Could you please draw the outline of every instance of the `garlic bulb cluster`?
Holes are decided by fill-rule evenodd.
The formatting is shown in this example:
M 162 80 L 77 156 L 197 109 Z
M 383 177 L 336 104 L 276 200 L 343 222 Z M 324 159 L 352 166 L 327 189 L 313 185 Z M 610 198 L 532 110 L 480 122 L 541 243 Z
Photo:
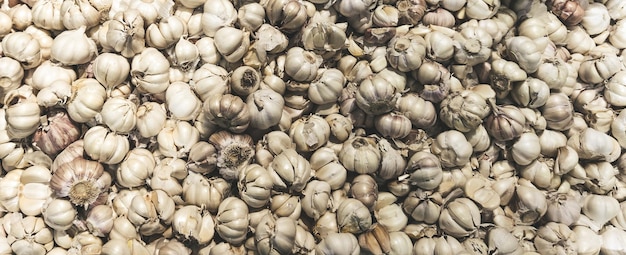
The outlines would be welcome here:
M 626 248 L 626 80 L 626 4 L 620 0 L 261 0 L 7 0 L 0 4 L 0 250 L 0 254 L 554 254 L 625 254 Z

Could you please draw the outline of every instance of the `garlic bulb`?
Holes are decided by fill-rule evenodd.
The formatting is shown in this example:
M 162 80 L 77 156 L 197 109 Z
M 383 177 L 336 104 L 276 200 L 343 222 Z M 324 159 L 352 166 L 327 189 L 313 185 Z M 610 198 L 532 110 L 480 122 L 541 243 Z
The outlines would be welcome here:
M 236 62 L 242 59 L 248 48 L 250 44 L 249 32 L 245 31 L 232 27 L 223 27 L 215 32 L 214 40 L 216 48 L 220 53 L 225 60 L 232 63 Z M 223 0 L 224 3 L 227 0 Z
M 67 111 L 71 119 L 79 123 L 83 123 L 87 122 L 96 116 L 101 110 L 107 97 L 105 89 L 96 79 L 90 78 L 83 79 L 78 79 L 72 83 L 72 96 L 67 106 Z
M 176 16 L 171 16 L 161 20 L 157 23 L 153 23 L 148 25 L 145 31 L 145 40 L 147 46 L 152 47 L 159 49 L 164 49 L 168 48 L 178 42 L 181 37 L 187 33 L 187 29 L 186 25 L 182 19 Z
M 322 62 L 322 57 L 312 52 L 299 47 L 292 47 L 287 53 L 285 61 L 285 73 L 289 76 L 296 81 L 304 82 L 313 80 L 317 77 L 319 68 Z
M 233 26 L 237 18 L 237 11 L 231 2 L 227 0 L 219 0 L 217 1 L 205 1 L 203 5 L 202 24 L 203 30 L 205 35 L 212 37 L 217 38 L 216 33 L 220 28 Z
M 214 234 L 215 222 L 210 214 L 202 211 L 200 207 L 190 205 L 179 208 L 174 214 L 172 221 L 172 227 L 176 234 L 181 236 L 187 240 L 193 240 L 201 244 L 209 243 L 213 238 Z
M 347 233 L 330 233 L 318 243 L 315 250 L 316 254 L 331 255 L 329 254 L 346 255 L 354 255 L 361 254 L 360 250 L 361 251 L 359 243 L 357 239 L 353 234 Z
M 190 204 L 205 208 L 212 213 L 217 213 L 220 202 L 230 195 L 230 190 L 231 186 L 230 183 L 221 178 L 217 177 L 208 178 L 197 173 L 193 172 L 189 172 L 183 183 L 183 199 Z
M 250 164 L 241 170 L 238 185 L 239 193 L 243 201 L 249 206 L 253 208 L 258 208 L 262 207 L 268 203 L 270 199 L 270 193 L 274 184 L 272 178 L 269 174 L 266 169 L 256 164 Z
M 218 94 L 207 98 L 203 105 L 204 117 L 210 122 L 216 125 L 229 130 L 235 133 L 242 133 L 248 128 L 251 116 L 249 112 L 249 109 L 241 98 L 230 94 L 222 95 Z
M 104 102 L 100 116 L 101 122 L 106 125 L 110 129 L 115 132 L 122 133 L 128 133 L 135 128 L 136 123 L 137 119 L 137 107 L 135 103 L 130 100 L 122 98 L 109 98 Z
M 290 253 L 293 248 L 296 234 L 296 221 L 287 217 L 282 217 L 276 218 L 271 215 L 266 215 L 258 224 L 254 237 L 256 243 L 257 251 L 261 254 L 285 254 Z
M 156 164 L 155 159 L 151 152 L 146 149 L 140 148 L 134 148 L 128 152 L 123 161 L 122 161 L 117 169 L 116 178 L 117 183 L 121 186 L 130 188 L 134 187 L 138 187 L 145 184 L 149 176 L 151 176 Z
M 482 123 L 482 121 L 490 112 L 487 102 L 483 97 L 476 93 L 465 89 L 464 91 L 453 93 L 447 96 L 441 103 L 440 117 L 443 122 L 448 126 L 462 132 L 467 132 L 475 128 Z
M 270 89 L 260 89 L 247 96 L 246 103 L 251 117 L 250 120 L 250 126 L 259 129 L 267 129 L 278 124 L 281 118 L 283 108 L 285 104 L 285 99 L 278 93 Z
M 233 134 L 226 131 L 220 131 L 213 134 L 209 137 L 209 142 L 214 145 L 217 150 L 218 155 L 217 160 L 217 166 L 221 175 L 226 179 L 237 179 L 239 175 L 240 169 L 250 163 L 250 160 L 254 157 L 255 151 L 254 151 L 252 138 L 248 135 L 244 134 Z
M 154 48 L 147 48 L 132 58 L 130 76 L 131 74 L 131 82 L 141 90 L 150 93 L 164 93 L 169 85 L 169 71 L 170 65 L 165 56 L 161 52 Z
M 31 34 L 24 32 L 16 32 L 6 35 L 2 40 L 2 49 L 3 55 L 10 57 L 20 62 L 24 69 L 31 69 L 37 67 L 44 60 L 42 56 L 41 47 L 39 43 Z
M 58 110 L 60 111 L 54 111 L 48 112 L 47 123 L 37 130 L 33 136 L 33 141 L 36 146 L 49 155 L 56 155 L 80 137 L 80 131 L 77 125 L 71 120 L 66 112 Z
M 128 139 L 125 136 L 117 134 L 104 126 L 94 126 L 87 131 L 84 136 L 85 148 L 84 146 L 85 153 L 95 160 L 107 164 L 115 164 L 120 163 L 128 152 L 130 147 Z
M 287 189 L 298 192 L 303 190 L 306 184 L 311 177 L 311 168 L 310 163 L 293 149 L 286 149 L 274 157 L 274 159 L 267 169 L 274 182 L 274 187 L 278 188 Z
M 546 120 L 548 127 L 552 129 L 560 131 L 569 129 L 573 124 L 573 106 L 570 100 L 565 94 L 561 93 L 551 93 L 546 102 L 542 108 L 542 113 Z
M 105 44 L 126 58 L 132 57 L 142 52 L 145 48 L 145 32 L 144 25 L 145 21 L 140 11 L 133 9 L 123 11 L 119 12 L 111 19 L 105 34 Z
M 216 224 L 215 229 L 220 236 L 233 245 L 239 245 L 243 243 L 246 238 L 246 235 L 248 231 L 248 209 L 247 204 L 240 199 L 235 197 L 228 197 L 220 204 L 216 218 Z
M 322 117 L 315 115 L 301 118 L 293 122 L 289 130 L 289 135 L 296 147 L 294 148 L 299 151 L 313 151 L 324 145 L 330 137 L 330 126 Z
M 70 201 L 63 199 L 54 199 L 46 203 L 47 206 L 43 208 L 42 213 L 43 218 L 46 225 L 54 229 L 59 231 L 66 230 L 72 227 L 74 220 L 76 220 L 77 212 Z
M 363 137 L 356 136 L 346 141 L 338 155 L 339 160 L 347 170 L 356 172 L 360 174 L 374 173 L 378 170 L 381 159 L 381 154 L 373 138 Z
M 341 202 L 337 211 L 337 221 L 340 231 L 340 232 L 345 232 L 357 234 L 365 231 L 371 227 L 372 221 L 370 213 L 363 203 L 356 199 L 352 198 L 348 198 Z
M 174 202 L 170 196 L 165 192 L 161 190 L 154 190 L 148 192 L 146 191 L 136 195 L 132 199 L 127 216 L 129 220 L 137 228 L 139 233 L 145 235 L 160 234 L 166 229 L 165 224 L 169 224 L 171 221 L 175 212 Z
M 21 66 L 19 62 L 9 57 L 2 57 L 0 60 L 0 64 L 5 67 L 0 73 L 0 78 L 3 80 L 0 84 L 0 98 L 4 98 L 7 93 L 19 87 L 24 76 L 24 70 Z
M 452 37 L 456 40 L 455 47 L 456 51 L 454 57 L 455 61 L 461 64 L 474 65 L 485 62 L 490 57 L 493 40 L 490 34 L 481 27 L 467 26 Z
M 3 102 L 5 107 L 6 133 L 11 139 L 18 139 L 25 138 L 36 132 L 41 120 L 39 120 L 41 111 L 37 103 L 31 87 L 26 85 L 25 85 L 17 89 L 9 92 L 5 97 Z
M 455 130 L 451 130 L 440 133 L 435 140 L 431 148 L 431 152 L 435 155 L 441 157 L 441 162 L 443 167 L 448 167 L 461 166 L 469 162 L 469 158 L 472 152 L 472 145 L 467 142 L 466 138 L 462 133 Z
M 476 204 L 467 198 L 458 198 L 448 203 L 443 209 L 438 221 L 441 230 L 453 237 L 462 237 L 467 236 L 476 231 L 478 226 L 481 223 L 480 212 Z
M 424 151 L 419 151 L 411 156 L 408 161 L 406 170 L 410 175 L 408 179 L 410 183 L 417 186 L 422 189 L 429 190 L 433 190 L 442 182 L 443 178 L 442 167 L 441 162 L 437 156 L 431 153 Z
M 154 102 L 145 102 L 137 108 L 136 115 L 136 123 L 135 127 L 141 136 L 146 138 L 156 136 L 164 127 L 166 123 L 167 114 L 164 105 Z
M 111 176 L 106 172 L 101 164 L 95 161 L 91 161 L 83 158 L 77 158 L 67 163 L 59 166 L 50 180 L 50 186 L 58 197 L 68 197 L 73 204 L 80 206 L 88 207 L 98 200 L 100 196 L 105 195 L 111 183 Z
M 575 134 L 568 139 L 567 145 L 573 148 L 578 154 L 581 159 L 594 159 L 605 160 L 609 162 L 612 162 L 618 159 L 621 149 L 619 144 L 616 139 L 606 134 L 592 128 L 588 128 L 580 133 Z
M 97 50 L 96 43 L 85 35 L 85 27 L 74 30 L 67 30 L 56 36 L 53 42 L 51 50 L 51 58 L 65 65 L 75 65 L 87 63 L 95 57 Z M 73 51 L 67 51 L 65 47 L 71 47 Z
M 387 59 L 391 67 L 395 68 L 402 72 L 407 72 L 418 69 L 421 65 L 426 54 L 426 41 L 420 36 L 408 34 L 404 36 L 397 35 L 389 41 L 387 49 Z
M 127 78 L 130 71 L 130 64 L 127 59 L 119 55 L 111 53 L 104 53 L 97 56 L 93 61 L 94 77 L 109 90 L 111 90 L 124 82 Z
M 413 219 L 420 222 L 424 222 L 428 224 L 433 224 L 437 222 L 441 213 L 441 209 L 442 199 L 440 194 L 429 191 L 418 189 L 418 190 L 410 192 L 402 205 L 403 211 L 407 214 Z

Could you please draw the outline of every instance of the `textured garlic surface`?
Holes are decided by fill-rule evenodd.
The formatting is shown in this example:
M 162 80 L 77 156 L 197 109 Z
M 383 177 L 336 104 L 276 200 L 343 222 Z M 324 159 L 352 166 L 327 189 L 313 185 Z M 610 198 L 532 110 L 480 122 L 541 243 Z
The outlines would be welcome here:
M 621 254 L 626 252 L 626 112 L 626 3 L 618 0 L 145 0 L 0 0 L 0 254 L 419 254 Z

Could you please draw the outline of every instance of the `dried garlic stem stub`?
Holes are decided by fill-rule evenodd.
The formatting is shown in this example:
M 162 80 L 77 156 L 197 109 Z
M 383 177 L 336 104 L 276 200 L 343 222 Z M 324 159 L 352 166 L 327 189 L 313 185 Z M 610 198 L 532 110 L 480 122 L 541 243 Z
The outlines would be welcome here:
M 237 179 L 241 168 L 250 163 L 250 162 L 254 156 L 255 152 L 253 141 L 249 135 L 245 134 L 233 134 L 227 131 L 220 131 L 213 134 L 209 138 L 209 142 L 214 145 L 218 152 L 217 165 L 221 176 L 229 180 Z
M 75 205 L 87 207 L 94 203 L 101 195 L 105 195 L 112 182 L 111 177 L 108 172 L 104 171 L 103 167 L 100 163 L 82 158 L 76 158 L 70 162 L 59 166 L 54 173 L 50 181 L 50 186 L 58 197 L 69 197 L 70 201 Z

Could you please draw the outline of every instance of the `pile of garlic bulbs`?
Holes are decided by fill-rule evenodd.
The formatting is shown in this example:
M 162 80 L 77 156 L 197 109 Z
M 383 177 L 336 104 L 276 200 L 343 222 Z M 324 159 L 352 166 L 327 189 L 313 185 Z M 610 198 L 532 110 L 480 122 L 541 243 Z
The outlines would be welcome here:
M 439 254 L 626 254 L 626 153 L 626 57 L 626 0 L 129 0 L 4 0 L 0 7 L 0 254 L 160 254 L 222 255 L 227 254 Z

